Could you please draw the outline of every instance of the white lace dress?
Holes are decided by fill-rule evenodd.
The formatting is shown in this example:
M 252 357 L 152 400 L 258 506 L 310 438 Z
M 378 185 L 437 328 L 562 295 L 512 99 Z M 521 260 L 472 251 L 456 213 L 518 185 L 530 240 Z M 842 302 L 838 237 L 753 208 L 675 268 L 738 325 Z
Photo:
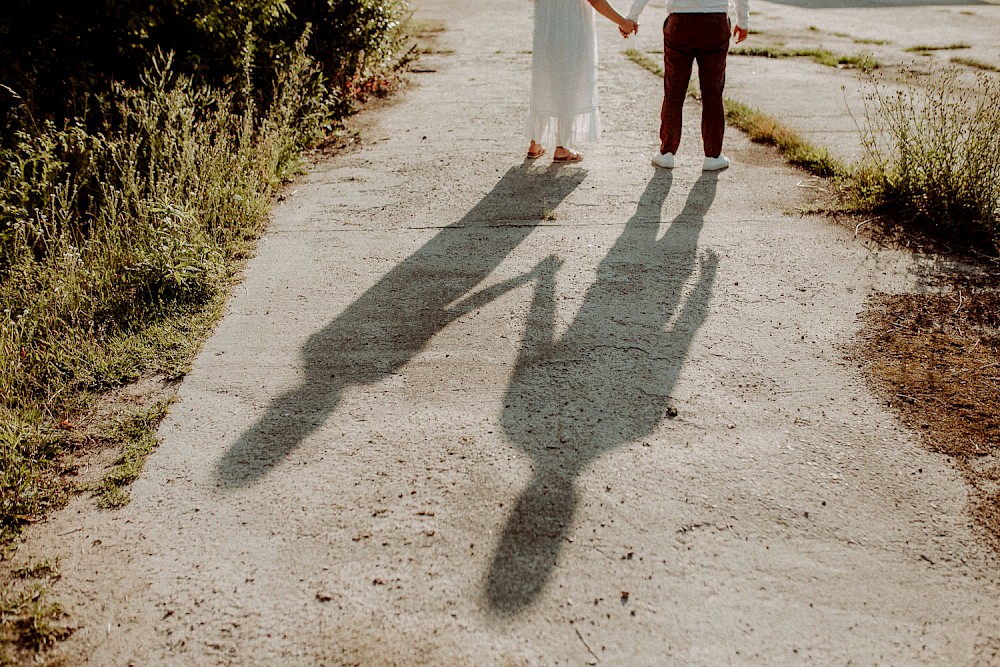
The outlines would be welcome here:
M 597 54 L 595 12 L 587 0 L 534 0 L 535 7 L 530 105 L 525 129 L 527 137 L 545 145 L 555 140 L 556 145 L 568 147 L 600 139 L 600 123 L 597 94 Z

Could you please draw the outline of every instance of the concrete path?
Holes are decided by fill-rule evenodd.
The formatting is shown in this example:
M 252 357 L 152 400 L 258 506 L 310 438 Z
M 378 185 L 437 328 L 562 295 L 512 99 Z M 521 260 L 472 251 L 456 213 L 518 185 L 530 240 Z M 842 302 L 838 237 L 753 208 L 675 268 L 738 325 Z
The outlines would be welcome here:
M 865 298 L 875 290 L 920 290 L 933 267 L 903 254 L 867 248 L 847 231 L 797 211 L 811 203 L 803 175 L 732 130 L 725 146 L 735 165 L 717 176 L 700 172 L 697 106 L 690 106 L 677 168 L 670 173 L 649 167 L 661 91 L 655 79 L 622 56 L 625 45 L 610 24 L 601 24 L 603 144 L 587 147 L 580 167 L 522 163 L 532 6 L 522 0 L 416 0 L 417 17 L 449 26 L 398 103 L 362 117 L 364 146 L 316 165 L 281 203 L 226 317 L 185 381 L 129 507 L 113 513 L 95 512 L 84 498 L 31 535 L 30 550 L 62 557 L 63 578 L 54 592 L 80 627 L 68 644 L 69 664 L 103 665 L 941 665 L 1000 664 L 1000 607 L 996 564 L 966 514 L 966 489 L 944 458 L 925 452 L 870 392 L 845 354 Z M 734 92 L 751 85 L 743 65 L 730 74 Z
M 870 77 L 851 69 L 835 69 L 804 59 L 733 58 L 730 62 L 727 95 L 783 121 L 815 145 L 828 148 L 834 156 L 851 163 L 863 157 L 859 131 L 866 125 L 865 96 L 872 97 L 874 81 L 888 91 L 896 74 L 905 69 L 909 83 L 919 85 L 928 81 L 931 74 L 951 67 L 959 70 L 957 81 L 972 85 L 979 70 L 954 64 L 951 59 L 959 57 L 1000 67 L 1000 0 L 784 0 L 780 2 L 752 2 L 752 24 L 758 32 L 745 43 L 749 46 L 779 46 L 787 50 L 820 49 L 843 55 L 868 54 L 883 66 Z M 642 45 L 662 50 L 660 35 L 644 33 Z M 964 47 L 915 52 L 914 47 Z

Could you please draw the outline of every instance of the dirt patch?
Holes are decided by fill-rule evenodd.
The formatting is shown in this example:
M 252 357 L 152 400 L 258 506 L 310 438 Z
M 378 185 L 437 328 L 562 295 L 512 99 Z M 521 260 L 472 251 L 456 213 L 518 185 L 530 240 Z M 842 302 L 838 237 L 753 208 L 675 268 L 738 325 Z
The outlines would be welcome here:
M 907 425 L 919 433 L 926 447 L 951 458 L 971 485 L 971 513 L 983 525 L 994 547 L 1000 550 L 1000 292 L 995 284 L 964 285 L 942 294 L 875 294 L 869 299 L 861 340 L 853 353 L 865 369 L 873 386 Z
M 61 604 L 49 593 L 61 576 L 58 557 L 27 562 L 4 555 L 0 560 L 0 665 L 17 664 L 42 664 L 54 667 L 65 663 L 49 653 L 76 630 Z M 158 403 L 170 400 L 177 392 L 178 382 L 156 374 L 98 397 L 90 408 L 64 421 L 59 427 L 68 432 L 70 449 L 59 469 L 61 476 L 58 483 L 65 491 L 64 501 L 76 494 L 97 493 L 103 478 L 113 467 L 122 453 L 123 444 L 116 433 L 115 424 L 125 423 L 131 416 L 148 410 Z

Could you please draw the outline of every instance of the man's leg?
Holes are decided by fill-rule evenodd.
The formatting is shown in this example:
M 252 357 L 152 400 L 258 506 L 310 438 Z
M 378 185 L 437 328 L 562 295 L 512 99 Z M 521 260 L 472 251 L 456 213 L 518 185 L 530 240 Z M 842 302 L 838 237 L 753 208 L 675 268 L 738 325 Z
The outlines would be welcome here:
M 698 64 L 700 86 L 702 97 L 702 132 L 703 144 L 706 157 L 717 157 L 721 154 L 725 127 L 725 115 L 723 97 L 727 57 L 729 45 L 730 23 L 725 14 L 709 14 L 704 15 L 707 20 L 701 32 L 703 44 L 696 56 Z
M 660 142 L 660 154 L 676 154 L 680 142 L 683 106 L 689 84 L 694 56 L 688 47 L 684 25 L 689 15 L 677 14 L 669 14 L 664 25 L 664 98 L 661 110 Z

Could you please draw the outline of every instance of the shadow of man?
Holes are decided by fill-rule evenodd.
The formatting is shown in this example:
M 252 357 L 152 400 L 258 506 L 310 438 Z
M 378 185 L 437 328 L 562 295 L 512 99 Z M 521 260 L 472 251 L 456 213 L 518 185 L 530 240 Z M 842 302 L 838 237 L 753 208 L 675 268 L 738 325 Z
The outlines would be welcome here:
M 578 187 L 587 173 L 583 170 L 554 167 L 533 171 L 525 164 L 510 168 L 492 190 L 460 220 L 446 227 L 412 255 L 403 260 L 327 325 L 310 337 L 302 350 L 304 377 L 298 386 L 274 400 L 262 417 L 233 443 L 215 468 L 216 479 L 225 487 L 239 487 L 254 483 L 288 455 L 335 411 L 347 386 L 372 384 L 384 379 L 415 357 L 434 335 L 463 314 L 534 278 L 533 272 L 479 292 L 474 298 L 455 304 L 500 264 L 544 218 L 546 213 Z
M 503 616 L 517 613 L 537 599 L 555 566 L 564 536 L 572 520 L 577 500 L 575 480 L 579 472 L 603 454 L 652 433 L 670 409 L 670 397 L 696 332 L 706 319 L 715 278 L 717 258 L 713 251 L 698 252 L 698 237 L 716 192 L 717 174 L 704 173 L 694 186 L 682 211 L 657 240 L 661 210 L 672 183 L 670 173 L 658 172 L 646 187 L 634 215 L 599 267 L 597 279 L 587 292 L 581 308 L 561 337 L 555 338 L 555 276 L 559 261 L 551 257 L 535 269 L 535 288 L 524 338 L 506 397 L 502 423 L 505 434 L 531 458 L 535 475 L 518 499 L 503 530 L 486 579 L 486 597 L 492 611 Z

